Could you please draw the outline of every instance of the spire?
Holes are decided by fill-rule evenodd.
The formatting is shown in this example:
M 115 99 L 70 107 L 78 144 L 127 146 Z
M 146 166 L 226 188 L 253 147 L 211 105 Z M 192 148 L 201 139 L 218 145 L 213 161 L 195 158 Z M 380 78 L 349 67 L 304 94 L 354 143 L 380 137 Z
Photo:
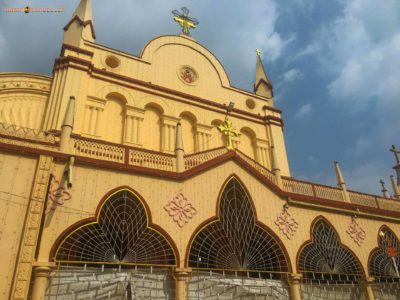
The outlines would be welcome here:
M 83 47 L 83 40 L 94 42 L 95 38 L 96 38 L 92 21 L 92 0 L 81 0 L 73 15 L 71 19 L 68 23 L 64 28 L 64 43 L 67 44 L 78 47 Z
M 342 175 L 340 167 L 338 162 L 336 161 L 334 162 L 337 181 L 337 183 L 338 187 L 342 189 L 343 193 L 344 200 L 347 202 L 350 202 L 349 193 L 348 195 L 346 184 Z
M 273 93 L 272 84 L 267 75 L 264 68 L 261 58 L 261 52 L 258 48 L 256 51 L 256 78 L 254 86 L 254 92 L 255 94 L 269 98 L 273 98 Z
M 390 176 L 393 190 L 394 194 L 394 198 L 400 200 L 400 192 L 393 175 Z
M 386 189 L 384 181 L 382 179 L 379 181 L 382 187 L 382 190 L 381 190 L 383 194 L 383 197 L 387 198 L 391 198 L 389 192 L 388 194 L 388 190 Z

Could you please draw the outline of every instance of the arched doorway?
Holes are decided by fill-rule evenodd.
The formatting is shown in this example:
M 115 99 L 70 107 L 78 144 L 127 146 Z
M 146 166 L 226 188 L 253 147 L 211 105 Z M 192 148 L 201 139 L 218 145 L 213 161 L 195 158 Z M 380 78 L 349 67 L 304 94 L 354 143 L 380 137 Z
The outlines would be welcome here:
M 312 235 L 311 240 L 302 247 L 298 256 L 298 268 L 303 276 L 303 280 L 301 285 L 302 299 L 319 299 L 323 300 L 338 299 L 347 300 L 356 299 L 366 299 L 365 290 L 365 286 L 359 284 L 362 280 L 364 273 L 361 265 L 359 261 L 351 251 L 340 242 L 338 235 L 332 226 L 323 218 L 318 218 L 313 224 L 311 229 Z
M 113 193 L 100 204 L 95 218 L 79 222 L 67 229 L 54 245 L 52 257 L 59 267 L 52 275 L 47 292 L 48 299 L 173 299 L 175 294 L 175 288 L 172 270 L 177 260 L 172 246 L 161 229 L 155 229 L 151 224 L 149 214 L 139 196 L 126 188 Z
M 224 186 L 219 203 L 218 218 L 209 222 L 197 232 L 191 244 L 188 259 L 188 265 L 194 270 L 189 287 L 189 299 L 216 299 L 221 296 L 225 299 L 289 299 L 287 285 L 285 279 L 289 269 L 287 256 L 277 239 L 268 229 L 257 221 L 255 212 L 248 194 L 237 178 L 231 177 Z
M 400 242 L 394 232 L 384 225 L 378 232 L 378 247 L 374 249 L 371 253 L 369 261 L 369 267 L 370 275 L 374 277 L 376 283 L 373 285 L 373 289 L 376 299 L 382 299 L 393 300 L 398 299 L 400 292 Z

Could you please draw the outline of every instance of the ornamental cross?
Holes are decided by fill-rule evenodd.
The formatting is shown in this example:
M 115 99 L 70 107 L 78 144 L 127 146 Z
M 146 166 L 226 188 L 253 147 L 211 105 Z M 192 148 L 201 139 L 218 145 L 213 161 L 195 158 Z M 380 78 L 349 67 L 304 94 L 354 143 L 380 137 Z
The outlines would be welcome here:
M 398 154 L 400 154 L 400 151 L 396 149 L 395 145 L 392 145 L 391 149 L 388 150 L 392 152 L 393 152 L 395 156 L 396 162 L 398 164 L 400 164 L 400 159 Z
M 195 18 L 188 17 L 189 11 L 186 7 L 181 7 L 182 13 L 181 13 L 177 10 L 173 10 L 172 12 L 175 17 L 174 16 L 174 21 L 179 23 L 179 26 L 182 27 L 182 33 L 185 35 L 190 36 L 189 30 L 192 29 L 196 28 L 199 23 L 197 19 Z
M 259 49 L 257 49 L 255 50 L 257 55 L 260 56 L 261 56 L 261 50 Z
M 240 134 L 240 132 L 236 129 L 232 127 L 232 123 L 228 118 L 225 120 L 225 124 L 223 125 L 218 126 L 218 129 L 220 132 L 228 137 L 228 143 L 227 148 L 228 150 L 232 150 L 234 149 L 232 139 L 233 136 L 238 137 Z

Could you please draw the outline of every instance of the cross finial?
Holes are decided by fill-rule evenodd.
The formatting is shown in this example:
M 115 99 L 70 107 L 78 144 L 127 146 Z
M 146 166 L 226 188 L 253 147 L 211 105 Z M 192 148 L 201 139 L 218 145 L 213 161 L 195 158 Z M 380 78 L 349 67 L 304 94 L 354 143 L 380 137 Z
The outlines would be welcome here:
M 192 29 L 196 28 L 199 23 L 197 19 L 189 17 L 189 11 L 190 10 L 185 7 L 181 7 L 182 13 L 176 10 L 171 11 L 175 17 L 174 16 L 174 21 L 179 23 L 179 25 L 182 29 L 182 34 L 190 36 L 189 30 Z
M 232 150 L 234 149 L 233 145 L 232 138 L 234 135 L 236 137 L 240 135 L 240 132 L 236 129 L 232 127 L 232 122 L 227 118 L 226 117 L 224 124 L 217 127 L 220 132 L 228 137 L 228 143 L 227 148 L 228 150 Z
M 257 48 L 256 50 L 255 50 L 257 55 L 260 56 L 261 56 L 261 50 Z
M 388 150 L 392 152 L 393 152 L 395 156 L 396 162 L 398 164 L 400 164 L 400 159 L 398 154 L 400 154 L 400 151 L 396 149 L 395 145 L 392 145 L 391 149 Z
M 384 181 L 381 179 L 379 180 L 381 181 L 379 181 L 381 185 L 383 190 L 386 190 Z

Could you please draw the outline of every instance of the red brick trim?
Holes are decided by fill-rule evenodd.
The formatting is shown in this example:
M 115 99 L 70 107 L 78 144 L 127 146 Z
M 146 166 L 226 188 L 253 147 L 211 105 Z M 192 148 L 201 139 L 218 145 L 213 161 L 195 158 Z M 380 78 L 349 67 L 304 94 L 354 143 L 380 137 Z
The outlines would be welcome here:
M 198 175 L 230 160 L 237 162 L 240 166 L 248 171 L 251 175 L 273 191 L 279 196 L 283 198 L 290 198 L 299 202 L 298 204 L 324 206 L 328 209 L 340 210 L 344 209 L 350 211 L 369 214 L 371 218 L 378 219 L 385 219 L 385 217 L 398 218 L 400 223 L 400 212 L 388 210 L 339 201 L 324 199 L 312 196 L 301 195 L 288 192 L 282 190 L 237 155 L 235 151 L 231 151 L 184 172 L 180 173 L 170 171 L 166 171 L 130 165 L 126 162 L 122 163 L 118 163 L 79 156 L 75 156 L 75 164 L 96 166 L 100 168 L 133 172 L 137 174 L 142 174 L 155 177 L 167 178 L 172 180 L 183 181 Z M 0 149 L 12 153 L 20 153 L 31 156 L 45 155 L 54 157 L 56 160 L 67 161 L 70 155 L 62 153 L 56 151 L 46 150 L 4 143 L 0 143 Z
M 67 31 L 69 27 L 74 21 L 78 21 L 78 22 L 81 26 L 86 27 L 88 25 L 89 25 L 91 30 L 92 36 L 95 40 L 96 38 L 96 37 L 92 20 L 82 21 L 76 14 L 67 24 L 63 29 L 65 31 Z
M 61 50 L 60 57 L 63 57 L 65 53 L 65 50 L 68 50 L 76 52 L 82 54 L 92 57 L 93 57 L 94 53 L 94 52 L 81 48 L 67 44 L 63 43 L 62 46 Z

